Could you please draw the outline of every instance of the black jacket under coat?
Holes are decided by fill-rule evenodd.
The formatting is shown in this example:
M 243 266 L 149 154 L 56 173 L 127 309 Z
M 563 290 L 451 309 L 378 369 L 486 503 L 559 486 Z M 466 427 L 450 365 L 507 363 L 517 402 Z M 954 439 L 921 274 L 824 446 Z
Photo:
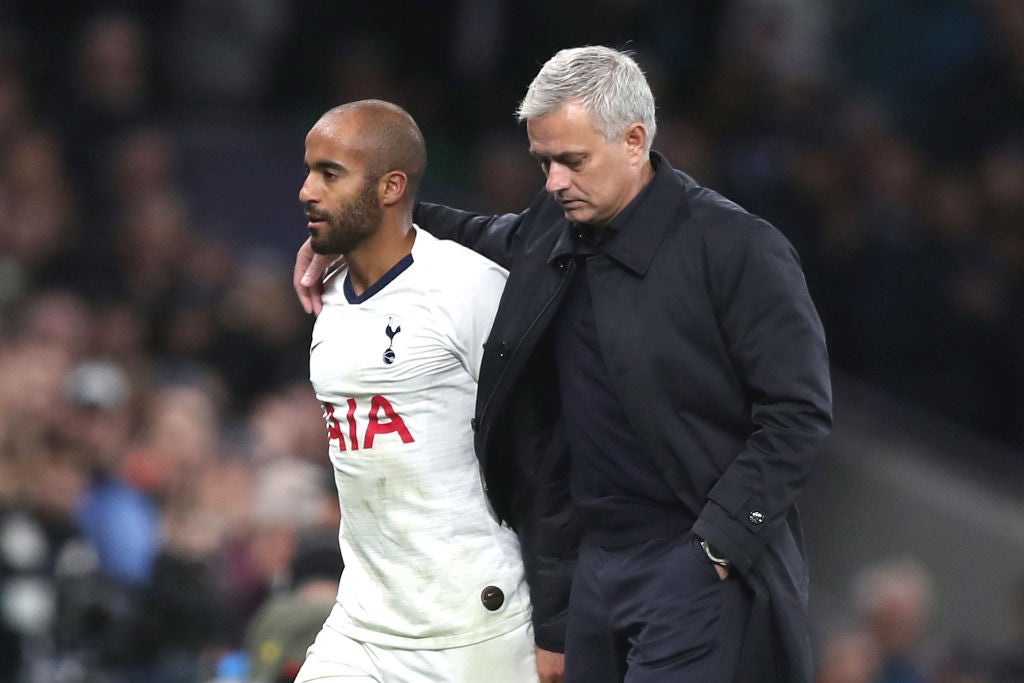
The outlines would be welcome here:
M 624 227 L 587 266 L 598 339 L 613 386 L 633 430 L 695 524 L 693 530 L 731 560 L 754 599 L 737 683 L 811 683 L 813 674 L 807 619 L 808 577 L 796 500 L 831 429 L 831 388 L 825 337 L 793 247 L 777 229 L 673 168 L 655 152 L 653 184 Z M 483 356 L 474 424 L 476 445 L 490 499 L 499 515 L 519 531 L 530 582 L 537 642 L 543 648 L 561 650 L 570 581 L 582 523 L 573 510 L 568 487 L 568 453 L 560 422 L 560 401 L 554 365 L 551 325 L 576 267 L 570 258 L 555 258 L 570 241 L 569 224 L 559 203 L 542 192 L 521 215 L 480 216 L 430 204 L 418 205 L 416 222 L 439 237 L 458 240 L 511 270 Z

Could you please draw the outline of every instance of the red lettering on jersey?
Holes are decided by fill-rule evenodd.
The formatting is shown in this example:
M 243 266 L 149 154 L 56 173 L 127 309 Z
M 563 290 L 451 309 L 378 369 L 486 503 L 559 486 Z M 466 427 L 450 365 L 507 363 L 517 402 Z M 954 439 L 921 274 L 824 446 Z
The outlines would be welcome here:
M 354 451 L 359 449 L 359 445 L 357 437 L 356 424 L 354 416 L 356 408 L 356 402 L 354 398 L 350 398 L 346 400 L 348 404 L 347 420 L 349 428 L 349 433 L 353 452 Z
M 338 441 L 339 450 L 345 451 L 346 447 L 344 437 L 341 431 L 340 426 L 334 415 L 335 407 L 329 403 L 323 403 L 324 410 L 323 417 L 325 419 L 329 441 L 333 439 Z M 350 404 L 350 416 L 354 407 Z M 354 403 L 351 398 L 349 403 Z
M 378 434 L 384 434 L 397 432 L 403 443 L 412 443 L 414 440 L 401 417 L 396 413 L 388 400 L 382 396 L 376 395 L 371 398 L 371 407 L 369 415 L 369 423 L 364 438 L 364 448 L 372 448 L 374 437 Z M 388 422 L 381 422 L 378 415 L 382 410 Z

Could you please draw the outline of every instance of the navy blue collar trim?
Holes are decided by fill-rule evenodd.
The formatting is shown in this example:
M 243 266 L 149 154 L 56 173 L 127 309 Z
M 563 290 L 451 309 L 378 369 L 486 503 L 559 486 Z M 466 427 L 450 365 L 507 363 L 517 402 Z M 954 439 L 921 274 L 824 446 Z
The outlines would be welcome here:
M 410 253 L 403 258 L 390 269 L 376 282 L 361 295 L 357 296 L 352 287 L 350 279 L 350 274 L 347 274 L 343 284 L 343 290 L 347 301 L 351 304 L 358 304 L 364 302 L 377 293 L 396 278 L 409 267 L 413 264 L 413 255 Z

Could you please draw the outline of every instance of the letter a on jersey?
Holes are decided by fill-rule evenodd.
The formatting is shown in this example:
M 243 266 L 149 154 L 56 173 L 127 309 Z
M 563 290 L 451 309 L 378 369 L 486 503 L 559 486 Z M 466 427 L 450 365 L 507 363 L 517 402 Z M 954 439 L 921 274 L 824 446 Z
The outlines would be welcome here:
M 371 398 L 371 406 L 369 414 L 369 423 L 363 440 L 365 448 L 372 448 L 375 435 L 380 434 L 397 433 L 401 439 L 403 443 L 412 443 L 414 440 L 403 420 L 394 410 L 390 402 L 382 396 L 376 395 Z M 383 423 L 379 417 L 382 411 L 387 421 Z
M 403 443 L 413 443 L 414 439 L 401 416 L 397 414 L 390 402 L 384 396 L 376 395 L 371 398 L 368 422 L 363 440 L 363 448 L 372 449 L 375 435 L 396 433 Z M 340 451 L 359 450 L 359 445 L 355 415 L 357 407 L 356 400 L 350 397 L 347 401 L 348 408 L 346 419 L 348 430 L 348 448 L 346 444 L 346 436 L 335 414 L 335 406 L 324 402 L 323 406 L 329 441 L 336 441 Z

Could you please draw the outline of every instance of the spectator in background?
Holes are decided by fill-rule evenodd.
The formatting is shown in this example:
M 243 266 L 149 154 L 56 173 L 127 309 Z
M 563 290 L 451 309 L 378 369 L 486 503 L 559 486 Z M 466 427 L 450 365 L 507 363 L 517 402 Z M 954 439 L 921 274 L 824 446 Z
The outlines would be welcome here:
M 865 629 L 880 657 L 879 671 L 871 683 L 930 683 L 932 662 L 927 647 L 926 636 L 931 611 L 932 583 L 925 569 L 912 560 L 893 560 L 865 568 L 855 579 L 855 601 Z
M 175 140 L 170 133 L 158 126 L 134 123 L 113 133 L 104 149 L 96 151 L 95 169 L 99 176 L 89 181 L 93 189 L 87 200 L 84 216 L 87 222 L 83 229 L 88 235 L 77 254 L 83 262 L 77 265 L 74 284 L 78 290 L 93 297 L 128 297 L 133 295 L 124 279 L 131 271 L 131 261 L 119 260 L 125 250 L 133 246 L 142 249 L 144 244 L 128 245 L 132 226 L 124 224 L 136 218 L 135 207 L 145 206 L 148 197 L 180 197 L 178 177 L 179 151 Z M 186 201 L 178 199 L 182 206 L 186 206 Z
M 270 595 L 250 621 L 245 635 L 244 644 L 250 663 L 250 678 L 253 683 L 283 683 L 294 679 L 309 647 L 313 642 L 334 605 L 338 589 L 338 582 L 344 566 L 338 543 L 337 531 L 324 527 L 303 533 L 298 539 L 286 584 Z
M 231 642 L 240 641 L 248 622 L 268 595 L 287 581 L 288 566 L 294 555 L 297 539 L 305 531 L 312 528 L 320 528 L 334 519 L 324 513 L 329 503 L 337 507 L 336 493 L 325 485 L 325 467 L 322 463 L 291 457 L 282 457 L 262 462 L 250 462 L 247 474 L 249 490 L 245 502 L 246 515 L 238 521 L 241 525 L 237 532 L 223 536 L 222 549 L 224 563 L 223 590 L 224 626 Z
M 867 634 L 861 631 L 853 630 L 832 635 L 825 644 L 819 661 L 817 674 L 815 679 L 816 683 L 875 683 L 880 667 L 879 655 L 876 644 Z
M 467 198 L 467 205 L 471 207 L 486 207 L 498 214 L 514 211 L 529 201 L 535 191 L 538 175 L 535 164 L 523 147 L 520 137 L 493 134 L 483 139 L 476 147 L 477 151 L 470 163 L 468 175 L 472 196 Z
M 154 125 L 146 125 L 125 130 L 113 140 L 102 162 L 102 177 L 105 181 L 104 196 L 116 205 L 127 206 L 148 195 L 160 193 L 178 185 L 179 151 L 174 137 L 167 129 Z
M 915 0 L 865 0 L 861 2 L 835 4 L 837 29 L 836 42 L 843 70 L 839 75 L 847 90 L 871 91 L 881 96 L 892 113 L 896 129 L 914 143 L 931 149 L 939 160 L 969 160 L 990 141 L 989 136 L 1005 128 L 1013 111 L 1000 62 L 1001 42 L 992 38 L 1000 33 L 997 1 L 934 0 L 926 3 Z
M 81 237 L 74 187 L 65 167 L 60 141 L 52 131 L 44 128 L 31 128 L 20 131 L 5 147 L 5 152 L 0 159 L 0 194 L 4 201 L 0 202 L 0 254 L 12 261 L 20 277 L 30 281 L 37 287 L 60 284 L 66 275 L 63 271 L 74 266 L 74 252 Z
M 114 11 L 96 12 L 79 28 L 78 41 L 69 73 L 71 77 L 66 85 L 72 98 L 69 102 L 53 101 L 69 149 L 73 171 L 86 185 L 85 190 L 95 189 L 90 183 L 99 178 L 100 162 L 114 139 L 124 130 L 149 121 L 155 111 L 153 72 L 150 50 L 152 45 L 147 28 L 137 16 Z
M 164 545 L 155 561 L 150 582 L 143 588 L 136 637 L 130 641 L 126 659 L 134 664 L 136 672 L 148 672 L 159 681 L 190 683 L 202 678 L 204 664 L 241 648 L 246 628 L 263 601 L 287 580 L 288 565 L 293 561 L 297 538 L 306 531 L 335 524 L 337 519 L 324 511 L 338 506 L 335 491 L 326 485 L 324 466 L 283 454 L 263 459 L 250 459 L 245 448 L 241 453 L 214 452 L 189 464 L 178 461 L 171 466 L 185 470 L 182 480 L 161 478 L 160 486 L 154 490 L 164 501 Z M 176 399 L 174 390 L 159 403 L 175 413 L 187 406 L 174 407 L 179 400 L 189 404 L 191 389 Z M 170 420 L 186 424 L 194 420 L 184 412 Z M 180 434 L 184 450 L 189 450 L 184 442 L 202 440 Z M 252 452 L 261 452 L 262 446 L 255 445 Z M 322 436 L 322 423 L 315 431 Z
M 296 458 L 315 462 L 329 473 L 329 469 L 323 466 L 323 441 L 322 436 L 323 423 L 319 403 L 309 390 L 308 380 L 289 383 L 276 392 L 267 395 L 253 405 L 247 416 L 247 437 L 249 457 L 258 463 L 278 458 Z M 336 501 L 332 501 L 329 512 L 325 511 L 324 519 L 331 520 L 339 514 Z M 328 490 L 334 491 L 333 476 L 328 476 Z M 327 526 L 336 528 L 337 524 L 328 522 Z
M 18 133 L 30 125 L 31 117 L 31 101 L 29 89 L 19 63 L 9 55 L 0 52 L 0 149 L 8 149 L 8 145 L 12 144 Z
M 23 444 L 24 452 L 11 458 L 10 443 L 4 444 L 4 474 L 8 490 L 0 499 L 0 630 L 4 635 L 4 657 L 0 665 L 0 679 L 7 681 L 24 680 L 41 683 L 65 666 L 81 667 L 80 662 L 97 663 L 107 652 L 108 638 L 99 615 L 117 617 L 111 630 L 117 630 L 129 614 L 119 610 L 116 598 L 110 602 L 109 610 L 89 596 L 104 594 L 97 553 L 78 529 L 75 519 L 75 506 L 89 478 L 73 444 L 51 430 L 33 445 Z
M 252 250 L 233 265 L 233 275 L 215 309 L 216 335 L 206 357 L 209 367 L 215 367 L 224 379 L 233 399 L 233 407 L 240 412 L 249 411 L 258 404 L 260 397 L 308 373 L 308 354 L 303 351 L 308 333 L 308 325 L 294 304 L 292 293 L 287 287 L 287 265 L 278 255 L 266 250 Z M 253 368 L 260 368 L 260 372 L 253 372 Z
M 82 244 L 90 258 L 96 237 L 109 246 L 112 236 L 103 221 L 106 206 L 103 182 L 104 161 L 122 132 L 149 123 L 157 115 L 153 65 L 151 61 L 152 36 L 139 16 L 112 10 L 95 12 L 76 28 L 75 44 L 67 64 L 60 65 L 60 78 L 66 80 L 61 96 L 49 92 L 45 107 L 61 135 L 67 155 L 70 172 L 75 178 L 84 223 L 93 239 Z
M 280 0 L 186 0 L 172 4 L 165 30 L 168 41 L 165 63 L 176 102 L 191 108 L 204 110 L 214 115 L 228 111 L 244 110 L 251 106 L 265 104 L 270 82 L 270 74 L 281 40 L 291 29 L 291 3 Z
M 189 509 L 193 507 L 197 488 L 207 465 L 217 459 L 220 453 L 219 444 L 220 415 L 215 396 L 216 386 L 212 389 L 201 384 L 202 379 L 188 377 L 149 389 L 141 416 L 142 428 L 138 431 L 125 459 L 122 469 L 128 482 L 144 492 L 166 509 Z
M 90 474 L 90 482 L 77 508 L 77 519 L 85 535 L 98 551 L 102 570 L 114 579 L 137 585 L 145 584 L 160 545 L 160 514 L 155 504 L 138 489 L 126 483 L 120 473 L 127 450 L 133 423 L 131 387 L 127 375 L 116 363 L 89 360 L 80 363 L 68 375 L 66 392 L 68 407 L 66 438 L 74 442 L 81 453 Z
M 122 206 L 118 219 L 116 240 L 117 270 L 124 278 L 119 295 L 133 300 L 140 309 L 149 313 L 153 322 L 159 322 L 158 316 L 170 306 L 180 287 L 186 286 L 183 277 L 189 254 L 195 247 L 198 239 L 195 233 L 185 198 L 174 187 L 165 187 Z

